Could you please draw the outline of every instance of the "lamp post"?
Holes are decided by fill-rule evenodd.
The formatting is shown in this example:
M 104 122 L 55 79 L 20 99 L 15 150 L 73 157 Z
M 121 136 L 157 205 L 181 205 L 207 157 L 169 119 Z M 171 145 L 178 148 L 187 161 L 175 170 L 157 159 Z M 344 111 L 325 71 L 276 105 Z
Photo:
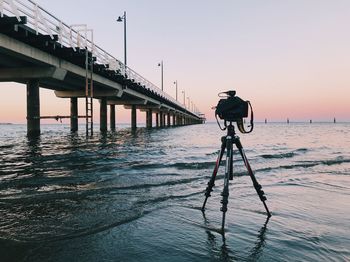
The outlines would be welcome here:
M 183 95 L 183 103 L 186 109 L 185 96 L 185 91 L 182 91 Z
M 176 89 L 176 102 L 178 99 L 178 84 L 177 80 L 175 81 L 174 82 Z
M 125 10 L 123 16 L 119 16 L 117 20 L 117 22 L 120 22 L 124 21 L 124 60 L 125 70 L 126 72 L 127 62 L 127 53 L 126 36 L 126 13 Z
M 187 97 L 188 107 L 190 111 L 190 99 L 191 98 Z
M 161 68 L 161 88 L 163 92 L 163 61 L 160 62 L 162 63 L 158 63 L 158 66 L 162 67 Z

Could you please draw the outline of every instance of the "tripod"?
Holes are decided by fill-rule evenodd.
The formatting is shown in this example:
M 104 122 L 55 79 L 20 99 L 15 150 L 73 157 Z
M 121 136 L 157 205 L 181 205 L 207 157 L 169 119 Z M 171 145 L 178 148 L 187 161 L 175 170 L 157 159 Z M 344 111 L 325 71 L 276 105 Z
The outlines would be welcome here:
M 233 144 L 235 144 L 240 154 L 247 169 L 249 175 L 253 183 L 253 185 L 260 199 L 263 203 L 268 217 L 271 217 L 271 214 L 265 202 L 267 200 L 261 185 L 257 181 L 245 154 L 241 143 L 239 137 L 236 135 L 234 127 L 232 122 L 229 122 L 229 124 L 227 127 L 227 135 L 221 138 L 221 142 L 222 142 L 220 151 L 213 173 L 206 189 L 205 196 L 206 196 L 202 207 L 202 211 L 204 211 L 206 203 L 208 199 L 211 195 L 212 190 L 215 185 L 215 180 L 225 149 L 227 150 L 226 157 L 225 174 L 224 183 L 224 187 L 223 191 L 221 195 L 223 197 L 221 201 L 222 205 L 221 210 L 223 212 L 222 223 L 222 232 L 224 232 L 225 218 L 227 208 L 229 193 L 229 180 L 233 180 Z

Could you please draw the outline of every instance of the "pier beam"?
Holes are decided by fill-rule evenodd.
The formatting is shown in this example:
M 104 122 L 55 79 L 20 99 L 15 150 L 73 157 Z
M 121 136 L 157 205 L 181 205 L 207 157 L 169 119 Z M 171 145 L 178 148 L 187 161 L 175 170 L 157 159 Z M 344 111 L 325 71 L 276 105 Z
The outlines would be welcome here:
M 137 120 L 136 109 L 136 105 L 132 105 L 131 110 L 131 127 L 132 129 L 136 129 L 137 127 Z
M 116 112 L 116 109 L 114 104 L 111 104 L 110 107 L 110 129 L 114 131 L 116 128 L 116 114 L 115 116 Z
M 76 97 L 71 97 L 70 100 L 70 126 L 71 132 L 75 132 L 78 131 L 78 98 Z
M 39 135 L 40 133 L 40 103 L 39 84 L 39 80 L 35 79 L 27 81 L 27 134 L 28 136 L 32 136 Z
M 100 131 L 102 132 L 106 132 L 107 130 L 107 99 L 108 98 L 104 97 L 100 99 Z

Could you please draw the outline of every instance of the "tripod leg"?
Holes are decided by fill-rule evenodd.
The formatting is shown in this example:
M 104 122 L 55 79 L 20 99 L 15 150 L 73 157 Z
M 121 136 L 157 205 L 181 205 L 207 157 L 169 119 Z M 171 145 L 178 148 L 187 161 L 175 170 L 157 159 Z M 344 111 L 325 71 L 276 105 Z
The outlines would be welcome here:
M 268 217 L 271 217 L 271 214 L 265 202 L 267 199 L 263 190 L 262 191 L 262 186 L 258 183 L 252 170 L 247 158 L 245 154 L 241 143 L 238 136 L 236 136 L 235 139 L 235 143 L 239 151 L 245 165 L 248 171 L 249 176 L 250 176 L 253 183 L 253 185 L 261 201 L 262 201 L 266 211 Z
M 222 202 L 221 200 L 222 206 L 221 211 L 223 212 L 222 223 L 222 232 L 224 232 L 225 220 L 225 219 L 227 208 L 229 193 L 229 181 L 232 171 L 232 162 L 231 164 L 233 151 L 232 148 L 232 136 L 227 136 L 226 139 L 226 147 L 227 151 L 226 160 L 225 173 L 224 184 L 224 188 L 222 194 Z
M 204 211 L 207 200 L 211 195 L 212 189 L 215 185 L 215 180 L 220 164 L 225 150 L 226 144 L 226 137 L 222 137 L 221 140 L 222 142 L 221 147 L 216 163 L 213 173 L 206 189 L 205 196 L 206 196 L 202 207 L 202 211 Z

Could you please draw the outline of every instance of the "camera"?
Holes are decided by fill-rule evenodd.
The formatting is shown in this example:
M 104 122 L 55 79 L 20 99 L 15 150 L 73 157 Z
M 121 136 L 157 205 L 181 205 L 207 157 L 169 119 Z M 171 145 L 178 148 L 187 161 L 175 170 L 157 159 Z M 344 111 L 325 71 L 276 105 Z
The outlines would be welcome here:
M 227 97 L 224 99 L 220 99 L 217 105 L 216 109 L 215 114 L 219 116 L 220 119 L 231 122 L 236 122 L 241 119 L 244 118 L 248 117 L 248 102 L 244 101 L 240 98 L 236 96 L 236 91 L 231 90 L 229 91 L 220 93 L 219 96 L 225 95 Z
M 215 111 L 215 116 L 219 125 L 220 129 L 225 130 L 228 122 L 232 125 L 232 122 L 236 122 L 239 130 L 243 133 L 250 133 L 253 129 L 253 113 L 251 105 L 249 101 L 243 101 L 240 97 L 236 96 L 236 91 L 232 90 L 227 91 L 219 93 L 219 97 L 223 98 L 218 101 Z M 250 128 L 247 132 L 244 127 L 244 123 L 243 118 L 249 117 L 248 116 L 249 107 L 251 112 L 250 119 Z M 224 120 L 224 124 L 225 128 L 222 129 L 217 117 Z

